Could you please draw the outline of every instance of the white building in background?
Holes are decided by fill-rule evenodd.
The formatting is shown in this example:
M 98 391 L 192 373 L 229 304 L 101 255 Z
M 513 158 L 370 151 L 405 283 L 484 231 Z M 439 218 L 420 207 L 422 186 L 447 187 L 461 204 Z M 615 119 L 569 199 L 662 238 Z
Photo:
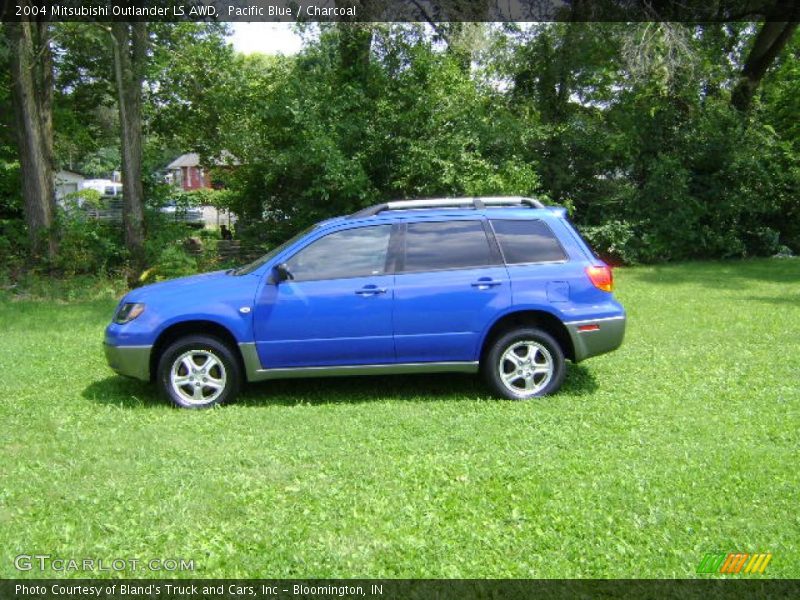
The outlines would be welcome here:
M 61 200 L 67 195 L 78 191 L 83 188 L 83 184 L 86 180 L 84 176 L 78 173 L 67 170 L 61 170 L 55 173 L 55 192 L 57 201 Z

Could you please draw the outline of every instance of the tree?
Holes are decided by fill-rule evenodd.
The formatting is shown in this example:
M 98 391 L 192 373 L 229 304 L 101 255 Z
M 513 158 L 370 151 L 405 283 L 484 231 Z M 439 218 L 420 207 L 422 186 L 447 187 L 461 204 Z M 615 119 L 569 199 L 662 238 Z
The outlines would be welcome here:
M 17 23 L 9 23 L 4 26 L 10 53 L 11 95 L 20 163 L 24 212 L 31 249 L 31 255 L 35 260 L 44 255 L 50 260 L 55 258 L 57 251 L 57 238 L 54 229 L 55 217 L 53 133 L 52 109 L 53 95 L 53 69 L 49 22 L 25 19 Z
M 790 40 L 798 25 L 798 21 L 790 22 L 775 22 L 767 21 L 762 26 L 752 45 L 741 72 L 739 80 L 734 89 L 731 98 L 732 105 L 742 112 L 749 110 L 753 97 L 767 70 Z
M 144 197 L 142 181 L 142 90 L 148 53 L 149 40 L 147 26 L 144 22 L 127 23 L 114 22 L 110 30 L 114 55 L 114 64 L 121 132 L 121 145 L 123 180 L 123 217 L 125 244 L 130 254 L 134 270 L 143 271 L 145 264 L 144 233 Z
M 235 52 L 226 39 L 227 25 L 223 23 L 154 23 L 150 25 L 152 39 L 145 90 L 145 130 L 150 137 L 177 149 L 199 152 L 204 159 L 218 159 L 227 148 L 223 138 L 235 123 L 225 122 L 231 113 L 231 98 L 242 95 L 248 83 L 242 76 L 242 66 L 235 61 Z
M 13 218 L 22 218 L 23 212 L 21 197 L 21 187 L 19 179 L 19 166 L 16 130 L 14 119 L 14 112 L 11 101 L 11 88 L 10 55 L 6 41 L 6 37 L 0 24 L 0 219 Z
M 77 171 L 88 177 L 107 178 L 111 172 L 119 170 L 121 165 L 119 112 L 116 97 L 116 86 L 114 82 L 113 53 L 109 39 L 108 27 L 76 22 L 58 23 L 54 32 L 54 52 L 58 58 L 56 66 L 54 109 L 54 134 L 56 163 L 68 169 Z

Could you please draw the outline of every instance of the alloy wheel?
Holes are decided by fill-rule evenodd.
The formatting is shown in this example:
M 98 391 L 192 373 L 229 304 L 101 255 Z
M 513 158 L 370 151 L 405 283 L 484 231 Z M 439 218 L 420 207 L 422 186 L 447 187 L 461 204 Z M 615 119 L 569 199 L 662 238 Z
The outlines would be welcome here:
M 177 357 L 172 366 L 170 373 L 170 381 L 172 388 L 187 404 L 202 405 L 210 403 L 217 399 L 225 389 L 227 378 L 226 369 L 221 359 L 212 352 L 205 350 L 190 350 Z
M 529 340 L 525 340 L 512 343 L 503 353 L 499 361 L 498 368 L 500 379 L 505 387 L 515 395 L 528 396 L 535 394 L 545 388 L 553 377 L 554 363 L 552 356 L 545 346 L 535 341 Z

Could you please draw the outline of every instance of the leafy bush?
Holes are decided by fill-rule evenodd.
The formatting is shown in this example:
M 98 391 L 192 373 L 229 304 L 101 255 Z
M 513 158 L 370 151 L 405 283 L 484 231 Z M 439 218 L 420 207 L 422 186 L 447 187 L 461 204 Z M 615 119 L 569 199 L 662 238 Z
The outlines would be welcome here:
M 229 192 L 225 190 L 217 190 L 209 188 L 200 188 L 200 189 L 189 191 L 182 191 L 173 196 L 179 206 L 195 207 L 196 206 L 225 206 L 225 199 Z
M 642 259 L 641 243 L 636 232 L 633 224 L 627 221 L 612 220 L 605 224 L 597 226 L 585 226 L 580 228 L 580 232 L 598 256 L 611 264 L 626 264 L 630 265 L 639 263 Z
M 80 172 L 91 178 L 105 178 L 112 172 L 117 169 L 121 163 L 121 158 L 120 149 L 116 146 L 111 146 L 107 147 L 101 147 L 89 152 L 77 166 L 80 170 Z
M 67 194 L 61 201 L 62 206 L 67 212 L 74 213 L 79 210 L 85 208 L 98 208 L 102 206 L 102 195 L 96 190 L 87 188 Z
M 11 217 L 18 217 L 22 215 L 22 203 L 20 193 L 20 166 L 18 161 L 9 161 L 0 159 L 0 218 Z
M 178 243 L 174 243 L 163 249 L 154 265 L 149 269 L 143 273 L 140 279 L 141 283 L 149 283 L 195 274 L 198 270 L 197 260 L 192 256 Z
M 773 228 L 762 226 L 746 232 L 743 237 L 749 254 L 755 256 L 771 256 L 780 252 L 783 246 L 780 242 L 780 233 Z
M 122 228 L 119 223 L 88 218 L 81 210 L 64 210 L 59 213 L 59 252 L 54 267 L 59 271 L 67 275 L 86 274 L 100 274 L 118 271 L 124 264 L 127 257 L 127 252 L 124 247 Z
M 27 257 L 28 242 L 27 233 L 22 219 L 0 219 L 0 257 L 2 257 L 2 265 L 6 271 L 15 272 L 21 269 L 24 265 Z

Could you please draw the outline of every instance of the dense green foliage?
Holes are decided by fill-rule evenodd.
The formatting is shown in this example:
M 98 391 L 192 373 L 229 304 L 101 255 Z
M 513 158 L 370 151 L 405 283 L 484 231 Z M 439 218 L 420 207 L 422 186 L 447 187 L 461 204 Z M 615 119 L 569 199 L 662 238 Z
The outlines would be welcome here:
M 434 35 L 428 26 L 409 24 L 330 24 L 304 29 L 306 45 L 298 56 L 237 55 L 227 43 L 225 24 L 161 23 L 150 26 L 151 54 L 144 92 L 146 196 L 151 210 L 164 203 L 163 166 L 183 151 L 197 151 L 213 169 L 212 179 L 227 190 L 208 200 L 239 215 L 237 235 L 251 245 L 267 247 L 315 221 L 388 199 L 448 195 L 507 194 L 533 195 L 563 206 L 603 257 L 626 263 L 800 252 L 800 104 L 800 41 L 797 34 L 771 67 L 749 112 L 736 111 L 730 96 L 759 25 L 737 24 L 621 23 L 480 24 L 440 27 Z M 108 34 L 101 25 L 57 24 L 55 130 L 59 165 L 100 177 L 119 167 L 118 127 Z M 106 227 L 86 226 L 87 241 L 65 219 L 67 251 L 109 251 L 109 255 L 74 263 L 71 256 L 59 262 L 84 265 L 83 271 L 124 266 L 127 257 L 109 246 L 117 244 L 116 231 L 100 243 Z M 8 125 L 0 122 L 0 217 L 20 217 L 18 166 Z M 0 85 L 0 105 L 9 116 L 7 91 Z M 7 78 L 4 53 L 0 53 L 0 77 Z M 159 253 L 147 252 L 150 266 L 158 263 Z M 148 235 L 163 228 L 154 220 Z M 151 247 L 164 247 L 162 236 Z
M 483 28 L 470 47 L 471 66 L 415 25 L 329 27 L 295 59 L 260 57 L 238 58 L 237 78 L 225 84 L 237 98 L 221 142 L 245 164 L 227 184 L 238 193 L 237 210 L 272 242 L 313 221 L 385 199 L 445 195 L 500 194 L 538 195 L 570 208 L 572 217 L 605 257 L 630 263 L 705 257 L 735 257 L 799 251 L 800 179 L 796 130 L 798 42 L 792 44 L 768 80 L 761 101 L 752 113 L 743 116 L 730 104 L 730 91 L 755 28 L 738 25 L 689 26 L 678 24 L 581 24 Z M 363 46 L 353 59 L 352 45 Z
M 4 36 L 0 35 L 0 219 L 9 218 L 20 218 L 22 213 L 20 194 L 19 167 L 10 95 L 11 82 L 9 68 L 9 50 L 3 41 Z M 4 245 L 5 228 L 0 224 L 0 245 Z
M 43 299 L 30 298 L 37 290 L 0 291 L 0 370 L 7 373 L 0 413 L 7 439 L 0 447 L 1 516 L 14 525 L 0 528 L 0 577 L 14 577 L 13 556 L 35 550 L 62 557 L 194 558 L 197 570 L 176 575 L 200 577 L 516 577 L 687 578 L 706 552 L 769 551 L 775 555 L 764 577 L 800 577 L 800 531 L 797 514 L 800 387 L 796 385 L 800 347 L 800 297 L 792 286 L 800 277 L 800 258 L 630 268 L 618 270 L 618 295 L 629 311 L 629 326 L 622 349 L 571 368 L 561 394 L 524 403 L 491 399 L 476 378 L 468 376 L 386 377 L 272 382 L 250 386 L 237 404 L 202 413 L 174 410 L 147 384 L 114 376 L 103 359 L 99 341 L 117 299 L 109 284 L 75 284 L 81 296 L 53 287 Z M 137 577 L 161 577 L 161 572 L 127 573 Z M 86 576 L 71 570 L 43 576 Z

